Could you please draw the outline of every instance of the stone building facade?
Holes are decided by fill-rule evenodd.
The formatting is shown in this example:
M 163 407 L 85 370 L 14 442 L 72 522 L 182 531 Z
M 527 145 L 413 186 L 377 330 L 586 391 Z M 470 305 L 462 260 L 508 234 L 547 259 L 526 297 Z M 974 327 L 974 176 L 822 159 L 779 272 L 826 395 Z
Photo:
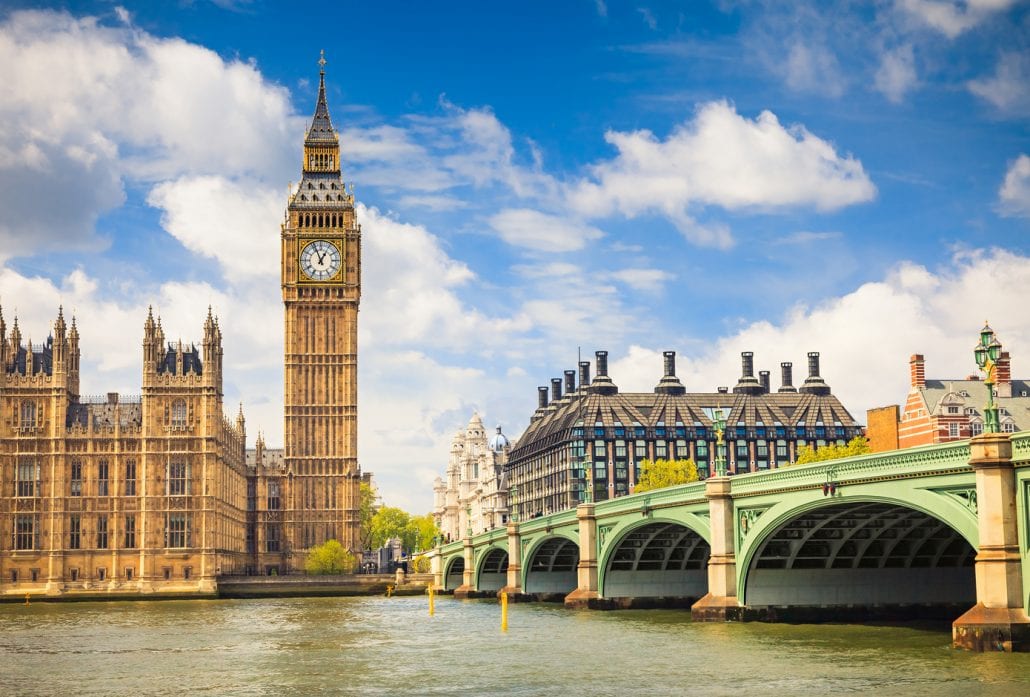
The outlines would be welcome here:
M 984 427 L 984 410 L 987 400 L 987 386 L 978 375 L 972 374 L 963 378 L 949 379 L 926 378 L 924 354 L 915 354 L 910 357 L 910 389 L 904 406 L 894 405 L 868 410 L 870 447 L 875 452 L 962 440 L 981 434 Z M 1008 351 L 1001 351 L 995 374 L 994 396 L 999 409 L 999 425 L 1003 434 L 1030 429 L 1030 380 L 1011 378 L 1011 359 Z
M 842 444 L 864 432 L 820 376 L 819 353 L 808 353 L 809 374 L 800 388 L 792 385 L 792 363 L 781 363 L 782 385 L 772 393 L 767 370 L 754 375 L 752 352 L 742 353 L 742 374 L 735 387 L 703 393 L 690 393 L 675 375 L 675 352 L 664 353 L 664 375 L 651 393 L 622 393 L 607 372 L 607 351 L 597 351 L 596 376 L 591 382 L 589 361 L 579 363 L 579 384 L 574 369 L 551 381 L 550 395 L 547 387 L 538 387 L 538 406 L 529 425 L 509 454 L 507 465 L 511 510 L 523 519 L 567 509 L 587 500 L 589 486 L 595 502 L 632 493 L 642 460 L 692 459 L 703 479 L 713 472 L 717 441 L 712 423 L 718 409 L 727 423 L 725 435 L 727 469 L 731 474 L 763 470 L 794 463 L 799 447 L 806 444 L 817 448 L 832 443 Z
M 133 398 L 111 393 L 98 399 L 79 394 L 80 337 L 73 317 L 70 328 L 59 310 L 51 335 L 44 344 L 23 343 L 16 320 L 9 336 L 0 312 L 0 593 L 79 594 L 83 593 L 214 592 L 218 575 L 244 572 L 250 562 L 245 551 L 247 472 L 244 453 L 246 432 L 242 409 L 234 420 L 223 415 L 221 331 L 210 310 L 204 324 L 201 346 L 167 343 L 159 320 L 149 313 L 144 325 L 142 395 Z
M 433 517 L 444 538 L 449 541 L 463 538 L 471 530 L 478 533 L 505 525 L 509 518 L 507 481 L 505 466 L 511 446 L 499 425 L 492 436 L 488 438 L 482 421 L 478 414 L 474 414 L 465 429 L 458 431 L 453 438 L 446 473 L 446 481 L 438 476 L 434 482 L 434 504 Z

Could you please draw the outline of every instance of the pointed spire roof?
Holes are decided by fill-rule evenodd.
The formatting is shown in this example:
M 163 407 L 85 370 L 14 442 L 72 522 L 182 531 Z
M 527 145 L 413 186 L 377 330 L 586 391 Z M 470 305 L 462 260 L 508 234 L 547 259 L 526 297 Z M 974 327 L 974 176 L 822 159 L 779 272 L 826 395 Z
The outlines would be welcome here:
M 320 80 L 318 96 L 315 112 L 309 129 L 306 136 L 306 141 L 335 141 L 335 132 L 333 128 L 327 105 L 325 93 L 325 68 L 326 62 L 323 49 L 319 60 L 320 70 Z

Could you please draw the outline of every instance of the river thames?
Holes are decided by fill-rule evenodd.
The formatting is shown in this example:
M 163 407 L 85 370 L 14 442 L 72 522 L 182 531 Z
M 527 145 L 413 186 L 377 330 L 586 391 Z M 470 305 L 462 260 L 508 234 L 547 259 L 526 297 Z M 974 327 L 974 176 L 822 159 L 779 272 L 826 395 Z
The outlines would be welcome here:
M 252 600 L 9 604 L 0 606 L 0 673 L 6 695 L 90 694 L 153 695 L 194 693 L 218 695 L 619 695 L 821 695 L 834 694 L 1004 696 L 1030 694 L 1030 654 L 972 654 L 951 650 L 948 627 L 692 623 L 685 611 L 573 611 L 547 604 L 511 605 L 508 631 L 501 633 L 498 603 L 437 598 L 435 617 L 429 617 L 426 597 L 374 598 L 363 597 Z

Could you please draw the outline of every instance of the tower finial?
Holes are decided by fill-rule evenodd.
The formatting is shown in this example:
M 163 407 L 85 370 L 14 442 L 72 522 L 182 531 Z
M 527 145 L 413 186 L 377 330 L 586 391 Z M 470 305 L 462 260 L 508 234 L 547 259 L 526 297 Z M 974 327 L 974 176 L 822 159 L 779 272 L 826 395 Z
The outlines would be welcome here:
M 318 62 L 320 69 L 320 74 L 324 75 L 325 70 L 325 66 L 327 62 L 325 58 L 325 52 L 323 48 L 320 52 L 320 58 Z

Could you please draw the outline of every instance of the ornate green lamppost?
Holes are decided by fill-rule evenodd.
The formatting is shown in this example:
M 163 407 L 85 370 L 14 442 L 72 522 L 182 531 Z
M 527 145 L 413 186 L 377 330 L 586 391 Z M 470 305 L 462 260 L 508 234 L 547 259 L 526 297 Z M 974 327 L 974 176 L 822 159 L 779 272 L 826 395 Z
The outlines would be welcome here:
M 980 333 L 980 340 L 974 348 L 974 357 L 979 368 L 984 371 L 986 377 L 984 382 L 987 388 L 987 403 L 984 413 L 984 433 L 1000 433 L 999 411 L 994 402 L 993 390 L 996 376 L 996 365 L 1001 353 L 1001 344 L 997 340 L 992 330 L 986 322 Z
M 726 420 L 723 413 L 723 409 L 719 408 L 714 411 L 712 423 L 715 430 L 717 440 L 716 445 L 715 474 L 718 478 L 727 476 L 726 467 L 724 434 L 726 426 Z
M 516 485 L 510 486 L 509 495 L 511 507 L 511 512 L 509 518 L 510 522 L 518 522 L 518 486 Z

